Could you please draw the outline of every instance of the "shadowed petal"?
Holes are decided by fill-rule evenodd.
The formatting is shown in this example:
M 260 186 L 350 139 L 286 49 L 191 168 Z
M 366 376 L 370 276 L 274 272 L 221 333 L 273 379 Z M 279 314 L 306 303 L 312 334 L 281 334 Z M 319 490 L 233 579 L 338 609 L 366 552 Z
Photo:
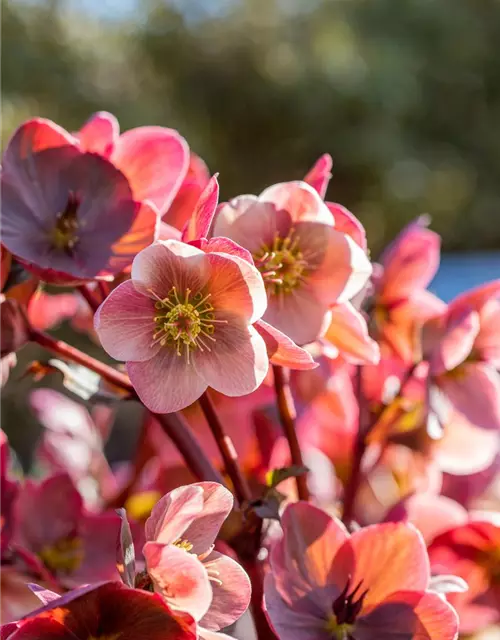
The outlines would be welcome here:
M 152 126 L 146 126 L 130 130 L 122 134 L 117 141 L 111 155 L 111 160 L 123 173 L 131 183 L 133 193 L 135 200 L 150 200 L 160 212 L 164 212 L 173 200 L 186 174 L 189 163 L 189 150 L 186 142 L 176 131 L 162 127 Z
M 207 629 L 216 631 L 228 626 L 240 618 L 247 609 L 250 601 L 251 591 L 250 581 L 245 571 L 239 564 L 229 557 L 214 551 L 203 563 L 209 575 L 215 578 L 211 582 L 213 594 L 212 603 L 208 611 L 200 621 L 201 626 Z
M 364 602 L 366 608 L 380 603 L 395 591 L 409 589 L 417 591 L 426 589 L 430 576 L 429 561 L 422 536 L 412 525 L 405 523 L 386 523 L 366 527 L 355 532 L 337 555 L 331 576 L 346 584 L 349 577 L 351 585 L 356 585 L 361 582 L 363 590 L 368 589 Z
M 198 622 L 207 612 L 212 602 L 212 589 L 207 572 L 203 565 L 195 555 L 189 553 L 183 549 L 170 545 L 165 545 L 154 542 L 147 542 L 142 550 L 146 560 L 147 570 L 154 583 L 156 591 L 160 593 L 171 607 L 189 613 Z
M 356 640 L 454 640 L 458 637 L 458 616 L 450 605 L 442 598 L 436 594 L 428 592 L 408 591 L 399 591 L 391 595 L 367 615 L 360 618 L 356 624 L 354 633 Z
M 127 371 L 134 387 L 141 400 L 154 413 L 169 413 L 180 410 L 188 406 L 198 399 L 206 389 L 208 385 L 200 376 L 192 363 L 188 365 L 185 352 L 180 357 L 174 348 L 165 346 L 152 358 L 144 362 L 127 361 Z
M 200 378 L 205 384 L 228 396 L 241 396 L 253 392 L 263 382 L 269 367 L 269 361 L 265 342 L 254 328 L 245 324 L 240 317 L 227 312 L 217 312 L 217 319 L 221 321 L 227 320 L 227 324 L 216 324 L 213 337 L 217 341 L 209 344 L 209 352 L 205 343 L 203 352 L 197 350 L 193 355 L 193 361 L 195 369 Z
M 94 326 L 103 347 L 109 355 L 118 360 L 123 361 L 131 360 L 141 362 L 151 359 L 161 348 L 159 343 L 153 346 L 155 329 L 155 308 L 153 299 L 138 292 L 131 281 L 126 281 L 118 286 L 104 301 L 98 309 L 94 317 Z

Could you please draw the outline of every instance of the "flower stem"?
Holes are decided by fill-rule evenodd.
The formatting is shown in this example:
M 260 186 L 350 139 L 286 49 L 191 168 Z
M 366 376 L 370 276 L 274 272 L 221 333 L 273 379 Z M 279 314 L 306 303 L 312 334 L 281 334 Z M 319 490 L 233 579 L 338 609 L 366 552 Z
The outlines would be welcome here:
M 94 358 L 61 340 L 56 339 L 48 334 L 31 327 L 30 335 L 30 339 L 49 351 L 61 357 L 83 366 L 96 373 L 109 383 L 129 393 L 133 393 L 134 389 L 127 375 L 118 371 L 112 367 Z
M 199 403 L 216 442 L 223 460 L 226 472 L 230 478 L 233 485 L 236 496 L 240 506 L 245 502 L 250 501 L 251 497 L 250 489 L 240 467 L 237 454 L 232 441 L 230 437 L 226 434 L 207 392 L 206 392 L 199 398 Z
M 301 449 L 299 444 L 295 427 L 295 419 L 296 413 L 293 398 L 289 384 L 289 372 L 280 366 L 273 365 L 274 383 L 280 421 L 289 445 L 292 464 L 300 467 L 304 466 Z M 300 500 L 309 500 L 309 493 L 306 475 L 300 475 L 295 477 L 296 481 L 298 494 Z
M 82 296 L 87 302 L 89 306 L 93 313 L 95 313 L 100 305 L 100 302 L 98 298 L 88 285 L 85 284 L 77 287 Z
M 252 585 L 251 602 L 250 606 L 258 640 L 276 640 L 276 636 L 271 628 L 266 615 L 263 609 L 263 578 L 264 580 L 262 565 L 255 557 L 246 559 L 240 557 L 241 562 L 250 579 Z
M 166 434 L 172 441 L 182 456 L 188 467 L 196 478 L 200 481 L 215 481 L 225 486 L 226 484 L 222 476 L 211 463 L 194 435 L 182 416 L 178 413 L 162 414 L 154 414 L 150 414 L 157 420 Z

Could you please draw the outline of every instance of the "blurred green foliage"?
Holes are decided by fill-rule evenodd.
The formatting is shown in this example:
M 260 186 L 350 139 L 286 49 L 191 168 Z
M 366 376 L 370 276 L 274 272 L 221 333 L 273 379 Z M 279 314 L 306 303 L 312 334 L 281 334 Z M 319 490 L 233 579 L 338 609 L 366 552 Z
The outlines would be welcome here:
M 3 5 L 3 140 L 28 116 L 44 115 L 73 130 L 93 112 L 102 108 L 116 113 L 124 129 L 143 124 L 161 124 L 179 129 L 214 172 L 219 170 L 223 197 L 259 191 L 272 182 L 300 178 L 322 152 L 331 152 L 335 164 L 329 197 L 346 205 L 365 222 L 372 247 L 377 250 L 408 220 L 423 212 L 429 212 L 448 249 L 500 248 L 500 2 L 496 0 L 260 0 L 138 1 L 135 13 L 120 11 L 120 1 L 105 17 L 68 0 L 4 0 Z

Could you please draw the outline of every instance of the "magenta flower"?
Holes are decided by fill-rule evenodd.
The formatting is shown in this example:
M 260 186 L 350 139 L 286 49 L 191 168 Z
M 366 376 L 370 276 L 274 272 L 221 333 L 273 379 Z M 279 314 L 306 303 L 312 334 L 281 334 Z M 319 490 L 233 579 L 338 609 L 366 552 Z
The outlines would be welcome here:
M 134 256 L 157 237 L 159 221 L 158 206 L 163 206 L 173 188 L 167 166 L 162 168 L 165 176 L 162 181 L 159 177 L 159 163 L 168 158 L 171 145 L 178 149 L 177 158 L 172 169 L 176 184 L 181 181 L 188 152 L 182 139 L 173 132 L 159 128 L 138 129 L 122 135 L 109 158 L 85 150 L 76 138 L 49 120 L 33 119 L 22 125 L 13 135 L 4 154 L 2 176 L 2 243 L 26 265 L 46 280 L 65 283 L 95 278 L 111 277 L 129 266 Z
M 162 598 L 157 595 L 135 589 L 131 589 L 118 582 L 109 582 L 87 586 L 67 593 L 60 597 L 46 590 L 41 590 L 38 595 L 46 604 L 22 620 L 3 626 L 1 630 L 2 638 L 9 640 L 118 640 L 136 640 L 140 638 L 151 640 L 196 640 L 196 629 L 194 621 L 189 614 L 171 611 Z M 36 593 L 40 588 L 32 584 Z
M 312 342 L 325 332 L 330 320 L 329 306 L 347 301 L 362 289 L 371 273 L 371 266 L 365 252 L 346 234 L 336 230 L 334 216 L 314 189 L 304 182 L 290 182 L 271 186 L 259 196 L 241 196 L 218 207 L 212 235 L 228 237 L 249 251 L 264 280 L 268 297 L 268 306 L 263 319 L 300 344 Z
M 190 613 L 199 624 L 199 636 L 208 639 L 214 638 L 216 632 L 237 620 L 249 606 L 251 586 L 247 575 L 240 565 L 227 556 L 213 550 L 216 537 L 233 506 L 233 495 L 218 483 L 203 482 L 177 488 L 166 495 L 155 505 L 145 527 L 147 541 L 143 549 L 148 575 L 152 579 L 155 591 L 163 595 L 170 607 Z
M 276 543 L 271 552 L 271 571 L 265 579 L 265 603 L 269 619 L 278 637 L 288 640 L 350 640 L 379 640 L 402 639 L 453 640 L 458 637 L 458 619 L 453 609 L 438 595 L 429 591 L 430 577 L 429 563 L 424 542 L 415 528 L 407 524 L 379 524 L 360 529 L 350 536 L 341 523 L 310 504 L 300 502 L 287 506 L 282 518 L 283 538 Z
M 32 565 L 39 570 L 40 574 L 48 579 L 52 578 L 57 582 L 65 586 L 72 587 L 98 580 L 114 579 L 117 575 L 116 564 L 116 541 L 120 522 L 116 513 L 91 514 L 84 511 L 81 497 L 66 472 L 51 476 L 38 485 L 27 480 L 18 493 L 13 509 L 13 526 L 12 547 L 14 551 L 23 551 L 23 560 L 26 553 L 32 556 Z
M 263 282 L 256 268 L 241 258 L 223 253 L 206 253 L 192 246 L 173 240 L 157 243 L 142 251 L 133 262 L 132 279 L 118 286 L 100 307 L 95 316 L 95 327 L 104 348 L 113 358 L 126 361 L 130 379 L 142 401 L 152 411 L 166 413 L 182 409 L 198 399 L 209 386 L 229 396 L 245 395 L 255 390 L 265 378 L 269 364 L 265 341 L 252 325 L 266 310 L 266 297 Z

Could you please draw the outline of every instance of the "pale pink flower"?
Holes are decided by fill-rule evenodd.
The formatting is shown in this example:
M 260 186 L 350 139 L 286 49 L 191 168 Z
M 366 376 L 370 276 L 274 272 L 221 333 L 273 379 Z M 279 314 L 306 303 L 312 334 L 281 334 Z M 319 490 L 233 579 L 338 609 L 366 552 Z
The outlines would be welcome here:
M 287 507 L 282 517 L 283 538 L 276 543 L 271 552 L 271 570 L 265 578 L 265 603 L 269 619 L 278 637 L 288 640 L 349 640 L 380 640 L 401 639 L 455 640 L 458 636 L 458 619 L 453 609 L 438 595 L 430 591 L 430 568 L 425 545 L 418 531 L 409 524 L 399 523 L 380 524 L 361 529 L 350 535 L 340 521 L 308 503 L 300 502 Z
M 246 395 L 258 387 L 267 373 L 269 362 L 265 342 L 252 325 L 264 313 L 266 306 L 265 288 L 259 273 L 251 264 L 235 256 L 219 253 L 205 253 L 195 247 L 173 240 L 153 244 L 138 254 L 133 263 L 131 279 L 115 289 L 99 308 L 95 317 L 95 327 L 104 348 L 113 357 L 127 362 L 127 371 L 140 398 L 152 411 L 166 413 L 182 409 L 198 399 L 209 386 L 229 396 Z
M 154 589 L 164 597 L 170 607 L 190 613 L 197 622 L 200 637 L 208 639 L 215 637 L 214 633 L 236 621 L 245 611 L 249 605 L 251 588 L 250 581 L 241 566 L 229 557 L 214 550 L 214 542 L 223 523 L 233 507 L 233 495 L 218 483 L 202 482 L 181 487 L 170 492 L 155 505 L 145 527 L 146 543 L 143 550 L 148 574 L 153 581 Z
M 249 251 L 264 280 L 268 297 L 268 305 L 264 320 L 277 328 L 299 344 L 311 343 L 324 333 L 330 321 L 329 306 L 349 300 L 362 289 L 371 273 L 371 265 L 364 251 L 346 234 L 335 229 L 335 217 L 321 199 L 317 191 L 304 182 L 290 182 L 271 186 L 259 196 L 240 196 L 220 206 L 216 214 L 212 235 L 230 238 Z

